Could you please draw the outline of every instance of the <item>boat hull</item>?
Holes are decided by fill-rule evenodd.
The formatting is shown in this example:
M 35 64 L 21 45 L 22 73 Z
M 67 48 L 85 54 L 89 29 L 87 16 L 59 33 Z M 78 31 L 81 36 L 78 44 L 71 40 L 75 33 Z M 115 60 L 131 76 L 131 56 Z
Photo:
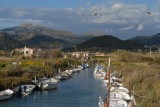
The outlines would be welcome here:
M 57 88 L 57 84 L 51 82 L 49 83 L 43 84 L 41 87 L 42 90 L 48 90 Z
M 11 98 L 13 94 L 13 91 L 9 89 L 5 90 L 0 92 L 0 100 L 7 100 Z

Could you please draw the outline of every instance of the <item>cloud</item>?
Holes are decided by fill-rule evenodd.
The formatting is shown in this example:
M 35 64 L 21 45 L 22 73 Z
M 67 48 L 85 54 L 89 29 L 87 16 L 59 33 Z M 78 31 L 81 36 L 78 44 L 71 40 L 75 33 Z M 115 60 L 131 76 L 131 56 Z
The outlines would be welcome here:
M 143 24 L 140 24 L 139 26 L 138 24 L 137 31 L 142 31 L 144 29 L 144 25 Z
M 112 5 L 106 6 L 102 4 L 92 5 L 87 7 L 87 10 L 85 7 L 71 8 L 66 8 L 62 9 L 52 8 L 32 9 L 20 9 L 8 8 L 4 8 L 0 9 L 0 17 L 7 18 L 29 19 L 38 20 L 45 20 L 53 22 L 68 23 L 106 23 L 121 24 L 132 23 L 138 20 L 141 21 L 145 21 L 142 19 L 149 19 L 149 17 L 144 17 L 146 16 L 145 11 L 146 13 L 147 8 L 145 5 L 141 4 L 134 5 L 121 3 L 113 3 Z M 92 15 L 92 12 L 95 12 L 99 14 L 99 15 L 96 16 Z M 159 13 L 156 14 L 158 14 L 155 19 L 154 21 L 158 21 L 159 16 L 158 18 Z
M 102 5 L 98 5 L 90 7 L 91 12 L 92 11 L 96 11 L 98 13 L 102 14 L 101 16 L 97 17 L 94 18 L 90 20 L 90 22 L 101 23 L 105 23 L 122 24 L 131 23 L 137 21 L 137 19 L 143 21 L 142 19 L 146 16 L 146 14 L 147 6 L 143 4 L 134 4 L 136 5 L 129 4 L 125 4 L 121 2 L 117 3 L 114 3 L 108 6 Z
M 116 11 L 117 11 L 121 10 L 125 8 L 125 5 L 121 3 L 116 3 L 112 5 L 111 10 Z
M 160 21 L 160 12 L 157 10 L 152 10 L 153 14 L 151 15 L 145 14 L 148 9 L 147 5 L 143 4 L 128 4 L 121 1 L 123 0 L 110 0 L 112 1 L 107 1 L 104 3 L 90 4 L 93 2 L 86 2 L 86 4 L 80 7 L 74 8 L 29 8 L 31 9 L 25 8 L 4 8 L 0 7 L 0 23 L 9 25 L 9 23 L 14 23 L 18 24 L 27 23 L 25 22 L 43 25 L 55 28 L 62 29 L 66 29 L 77 33 L 81 33 L 98 31 L 102 31 L 105 33 L 115 34 L 120 35 L 135 35 L 135 30 L 140 31 L 142 31 L 137 33 L 141 33 L 147 34 L 149 30 L 145 30 L 148 29 L 156 29 L 151 33 L 158 32 L 157 27 L 159 25 Z M 93 15 L 92 12 L 95 12 L 100 15 Z M 145 28 L 144 30 L 144 26 L 145 24 Z M 137 25 L 139 26 L 134 26 Z M 126 32 L 121 32 L 124 31 Z
M 123 27 L 125 28 L 123 28 L 118 29 L 122 31 L 134 29 L 135 28 L 134 24 L 133 26 Z

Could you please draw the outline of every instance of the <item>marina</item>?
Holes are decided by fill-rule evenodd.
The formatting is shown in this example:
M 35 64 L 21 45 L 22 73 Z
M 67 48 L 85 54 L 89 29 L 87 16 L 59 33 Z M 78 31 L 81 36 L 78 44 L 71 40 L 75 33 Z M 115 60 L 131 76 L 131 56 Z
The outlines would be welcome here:
M 107 87 L 105 86 L 103 81 L 99 79 L 95 78 L 94 73 L 93 75 L 94 69 L 94 67 L 90 67 L 79 72 L 73 74 L 73 76 L 66 80 L 60 81 L 57 85 L 57 89 L 39 91 L 35 91 L 27 96 L 25 96 L 19 97 L 15 96 L 8 100 L 0 102 L 0 106 L 5 107 L 26 107 L 30 106 L 35 107 L 98 107 L 99 97 L 101 96 L 103 100 L 106 94 Z

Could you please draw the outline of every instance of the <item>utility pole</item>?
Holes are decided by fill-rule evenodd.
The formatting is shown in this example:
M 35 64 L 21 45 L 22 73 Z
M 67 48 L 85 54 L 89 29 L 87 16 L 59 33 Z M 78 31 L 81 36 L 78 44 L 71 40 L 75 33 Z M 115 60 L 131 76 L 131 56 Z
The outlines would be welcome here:
M 151 49 L 151 45 L 150 47 L 150 58 L 151 56 L 152 52 Z

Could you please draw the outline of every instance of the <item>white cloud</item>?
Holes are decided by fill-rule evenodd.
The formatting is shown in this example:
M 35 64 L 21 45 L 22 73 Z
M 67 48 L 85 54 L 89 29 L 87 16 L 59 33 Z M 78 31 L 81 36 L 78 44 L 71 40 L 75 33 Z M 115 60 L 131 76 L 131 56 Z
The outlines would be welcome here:
M 111 10 L 116 11 L 117 11 L 121 10 L 125 8 L 125 5 L 121 3 L 116 3 L 112 5 Z
M 153 14 L 151 15 L 145 14 L 148 9 L 147 5 L 143 4 L 126 4 L 121 1 L 123 0 L 113 0 L 112 2 L 110 1 L 106 1 L 106 3 L 101 3 L 94 5 L 90 3 L 92 2 L 85 2 L 87 3 L 83 6 L 75 8 L 49 8 L 25 9 L 21 8 L 17 9 L 13 8 L 4 8 L 0 7 L 0 23 L 11 23 L 9 22 L 18 23 L 25 23 L 27 22 L 40 24 L 53 27 L 70 29 L 70 31 L 86 32 L 87 31 L 97 30 L 106 32 L 113 33 L 120 35 L 123 34 L 120 32 L 124 31 L 129 34 L 130 33 L 135 32 L 135 30 L 140 31 L 147 32 L 146 28 L 147 29 L 151 28 L 153 29 L 160 24 L 160 12 L 155 10 L 152 10 Z M 95 11 L 98 15 L 96 16 L 91 13 Z M 134 26 L 134 25 L 138 25 L 139 26 Z M 145 24 L 145 28 L 144 30 L 144 26 Z
M 140 24 L 139 26 L 138 24 L 137 31 L 142 31 L 144 29 L 144 25 L 143 24 Z
M 123 28 L 118 29 L 122 31 L 134 29 L 135 28 L 134 24 L 133 26 L 123 27 L 125 28 Z
M 17 9 L 15 10 L 11 10 L 12 14 L 16 17 L 21 17 L 26 15 L 29 14 L 28 11 L 21 9 Z

